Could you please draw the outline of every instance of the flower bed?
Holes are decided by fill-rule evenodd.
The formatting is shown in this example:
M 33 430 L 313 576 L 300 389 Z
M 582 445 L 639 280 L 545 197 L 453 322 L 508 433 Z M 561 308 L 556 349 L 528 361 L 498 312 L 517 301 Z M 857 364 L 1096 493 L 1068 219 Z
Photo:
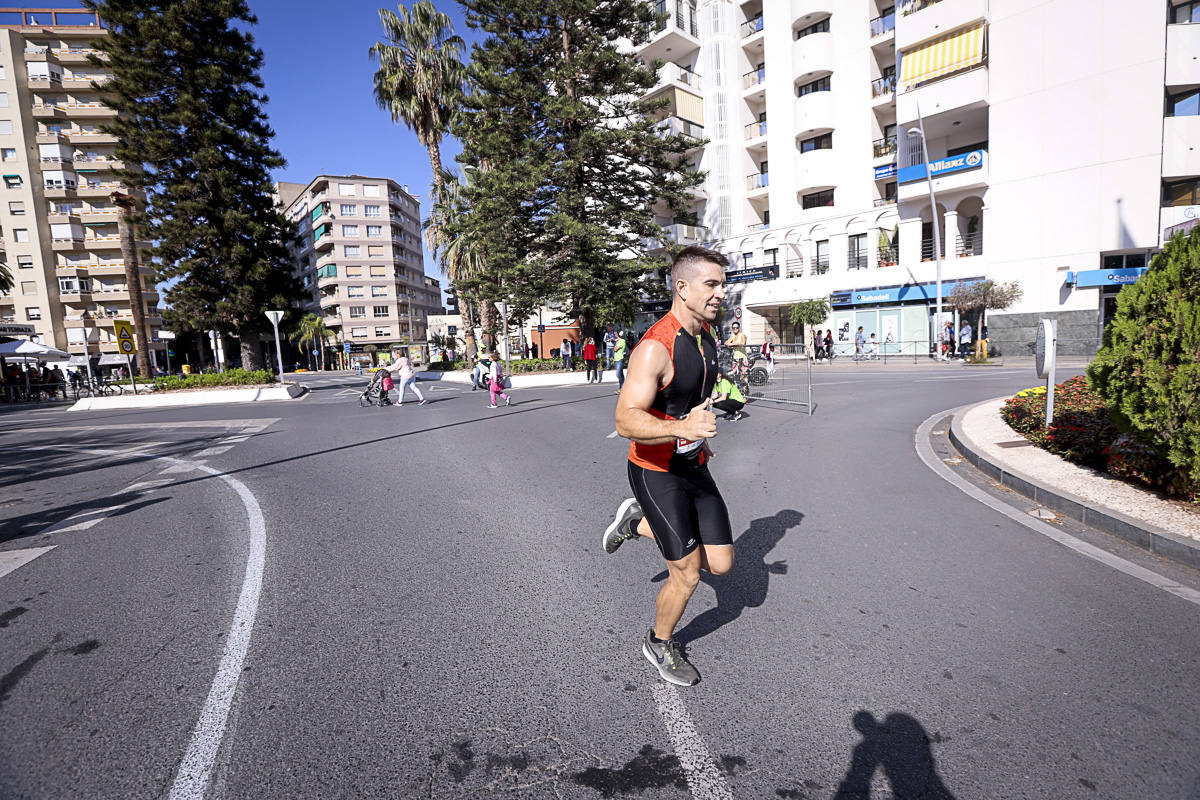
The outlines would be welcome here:
M 235 367 L 222 373 L 200 373 L 184 377 L 174 376 L 156 378 L 153 382 L 154 391 L 169 391 L 191 389 L 236 386 L 266 385 L 276 382 L 276 374 L 267 370 L 250 371 Z
M 1191 483 L 1153 446 L 1118 430 L 1103 399 L 1091 389 L 1083 376 L 1077 376 L 1055 386 L 1054 419 L 1049 428 L 1045 424 L 1045 387 L 1036 387 L 1019 392 L 1005 403 L 1000 413 L 1007 424 L 1034 444 L 1073 462 L 1105 471 L 1114 476 L 1160 490 L 1167 494 L 1200 501 L 1200 486 Z

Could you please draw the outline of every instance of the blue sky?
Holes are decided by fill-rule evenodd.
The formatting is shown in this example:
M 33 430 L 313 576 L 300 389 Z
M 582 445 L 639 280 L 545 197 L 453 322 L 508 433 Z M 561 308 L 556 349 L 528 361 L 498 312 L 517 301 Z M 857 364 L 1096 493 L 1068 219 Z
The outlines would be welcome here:
M 263 77 L 269 101 L 266 110 L 276 135 L 274 146 L 289 162 L 273 175 L 274 179 L 306 183 L 317 174 L 357 174 L 387 177 L 407 186 L 420 200 L 423 219 L 427 214 L 431 175 L 427 151 L 403 124 L 394 124 L 388 113 L 376 107 L 371 91 L 375 65 L 368 55 L 368 48 L 383 36 L 378 10 L 396 6 L 375 0 L 343 0 L 333 3 L 310 0 L 247 0 L 260 23 L 251 31 L 264 55 Z M 436 7 L 452 16 L 455 31 L 467 41 L 467 56 L 476 33 L 466 27 L 461 8 L 450 0 L 435 0 Z M 449 167 L 460 148 L 454 140 L 446 140 L 442 147 L 442 162 Z M 425 273 L 441 278 L 440 271 L 426 251 Z M 66 0 L 37 7 L 78 7 L 77 3 Z

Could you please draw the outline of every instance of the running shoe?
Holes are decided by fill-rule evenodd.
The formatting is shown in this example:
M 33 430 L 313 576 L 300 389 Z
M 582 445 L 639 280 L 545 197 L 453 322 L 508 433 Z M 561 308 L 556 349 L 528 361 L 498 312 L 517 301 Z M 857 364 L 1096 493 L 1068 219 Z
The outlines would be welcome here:
M 428 402 L 427 399 L 421 399 L 418 403 L 419 406 L 422 405 L 426 404 Z
M 738 411 L 734 415 L 730 417 L 731 421 L 738 421 L 744 417 L 744 412 Z
M 511 398 L 506 396 L 505 401 L 505 406 L 507 407 L 511 405 Z
M 602 538 L 602 545 L 607 553 L 613 553 L 626 541 L 637 537 L 636 527 L 638 522 L 644 516 L 639 504 L 635 498 L 628 498 L 621 503 L 613 521 L 606 529 Z
M 488 405 L 487 408 L 491 409 L 495 409 L 499 407 L 497 405 L 493 403 Z
M 682 686 L 692 686 L 699 682 L 700 675 L 693 665 L 686 659 L 680 646 L 673 638 L 660 642 L 653 641 L 653 629 L 646 633 L 643 643 L 643 654 L 658 670 L 660 675 L 665 681 Z

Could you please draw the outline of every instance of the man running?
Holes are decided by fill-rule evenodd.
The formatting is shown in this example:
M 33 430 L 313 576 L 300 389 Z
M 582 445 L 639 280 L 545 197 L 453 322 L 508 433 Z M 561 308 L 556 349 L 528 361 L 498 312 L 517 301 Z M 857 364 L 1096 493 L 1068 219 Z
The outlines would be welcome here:
M 730 571 L 734 558 L 730 523 L 726 507 L 706 464 L 713 454 L 706 440 L 716 435 L 716 417 L 710 409 L 712 391 L 717 378 L 716 343 L 710 331 L 724 297 L 724 269 L 730 262 L 720 253 L 693 245 L 677 254 L 671 269 L 672 309 L 649 330 L 632 352 L 628 372 L 615 414 L 617 433 L 631 440 L 627 472 L 635 496 L 622 503 L 612 524 L 604 532 L 603 545 L 608 554 L 639 535 L 654 539 L 667 562 L 668 576 L 657 596 L 657 611 L 654 626 L 643 639 L 642 651 L 666 681 L 688 687 L 701 679 L 672 636 L 699 579 L 701 568 L 719 576 Z

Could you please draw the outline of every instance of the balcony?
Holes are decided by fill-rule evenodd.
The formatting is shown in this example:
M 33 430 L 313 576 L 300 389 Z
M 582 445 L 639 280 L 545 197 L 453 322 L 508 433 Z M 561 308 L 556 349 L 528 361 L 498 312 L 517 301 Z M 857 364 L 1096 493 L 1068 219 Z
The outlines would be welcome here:
M 105 104 L 97 102 L 70 102 L 57 105 L 66 110 L 68 116 L 72 118 L 113 118 L 117 116 L 117 112 Z
M 101 51 L 94 49 L 83 47 L 67 47 L 65 48 L 53 48 L 51 51 L 52 55 L 62 64 L 89 64 L 89 55 L 95 55 L 106 59 L 106 55 Z
M 830 262 L 830 258 L 828 254 L 822 254 L 816 256 L 813 260 L 811 273 L 815 275 L 823 275 L 829 273 Z
M 896 28 L 895 39 L 897 50 L 904 51 L 919 43 L 938 37 L 977 22 L 986 21 L 988 12 L 988 0 L 954 0 L 948 3 L 937 0 L 902 0 L 897 6 L 896 12 L 904 21 Z
M 683 137 L 687 142 L 688 152 L 702 146 L 704 139 L 704 126 L 675 116 L 670 116 L 656 123 L 655 130 L 659 136 L 663 137 L 675 135 Z
M 52 250 L 57 251 L 73 251 L 82 248 L 84 239 L 71 237 L 72 238 L 56 238 L 51 241 Z
M 121 248 L 120 236 L 117 234 L 101 235 L 84 238 L 83 243 L 84 247 L 89 250 L 112 250 Z M 139 242 L 138 245 L 143 247 L 143 243 Z
M 767 132 L 767 120 L 754 122 L 744 126 L 744 138 L 747 142 L 748 146 L 752 146 L 763 142 L 755 141 L 765 139 Z
M 835 126 L 834 106 L 832 92 L 826 91 L 809 93 L 796 99 L 795 104 L 794 127 L 797 136 L 805 135 L 811 132 L 819 130 L 832 130 Z
M 869 27 L 870 35 L 873 46 L 884 41 L 892 35 L 895 30 L 896 25 L 895 20 L 895 13 L 893 12 L 870 20 Z
M 822 32 L 811 34 L 793 42 L 792 61 L 793 61 L 792 74 L 796 83 L 804 83 L 819 73 L 828 73 L 833 71 L 835 64 L 832 32 Z
M 698 50 L 700 46 L 696 5 L 682 0 L 659 0 L 654 6 L 658 14 L 667 18 L 651 33 L 649 41 L 636 46 L 638 56 L 647 62 L 651 62 L 657 59 L 670 60 L 681 60 L 690 54 Z
M 108 197 L 113 191 L 123 191 L 122 183 L 115 181 L 98 182 L 88 181 L 87 184 L 79 187 L 77 193 L 78 197 L 83 198 L 91 198 Z
M 885 101 L 889 102 L 894 99 L 896 83 L 896 77 L 893 73 L 871 81 L 872 101 L 874 105 L 878 101 Z
M 742 23 L 740 30 L 742 39 L 748 38 L 762 32 L 764 28 L 763 17 L 759 16 Z
M 766 194 L 769 183 L 769 173 L 756 173 L 746 176 L 745 184 L 748 198 L 760 197 Z
M 847 270 L 865 270 L 868 266 L 868 252 L 864 250 L 851 250 L 847 256 Z
M 65 132 L 72 142 L 76 142 L 88 144 L 114 144 L 118 143 L 117 137 L 101 131 L 93 129 L 80 129 Z M 105 116 L 115 116 L 115 112 L 112 112 L 109 108 L 110 113 Z
M 1170 88 L 1180 88 L 1200 84 L 1200 58 L 1196 57 L 1200 51 L 1200 23 L 1167 25 L 1166 62 L 1165 83 Z
M 983 235 L 982 230 L 970 233 L 956 235 L 955 246 L 955 256 L 960 258 L 967 257 L 979 256 L 983 254 Z
M 96 262 L 87 266 L 87 271 L 89 275 L 109 275 L 124 274 L 125 268 L 123 260 L 117 259 L 101 259 Z M 149 268 L 142 266 L 139 271 L 149 274 Z
M 696 245 L 710 240 L 710 233 L 707 227 L 673 223 L 664 223 L 660 222 L 670 240 L 682 246 Z M 649 238 L 644 241 L 644 245 L 647 249 L 652 251 L 662 247 L 658 240 Z
M 770 229 L 770 223 L 764 222 L 755 222 L 757 223 L 752 223 L 747 226 L 747 232 L 762 232 Z
M 331 233 L 327 232 L 316 238 L 313 244 L 315 251 L 324 251 L 331 250 L 333 246 L 333 238 Z
M 839 168 L 839 160 L 832 149 L 820 149 L 796 155 L 796 191 L 800 194 L 808 194 L 836 187 L 844 175 L 844 168 Z
M 117 223 L 119 212 L 115 209 L 90 209 L 77 212 L 79 218 L 87 224 L 110 223 Z
M 916 108 L 918 100 L 926 124 L 941 114 L 987 108 L 988 104 L 988 92 L 989 78 L 986 66 L 979 65 L 920 85 L 898 95 L 896 103 L 897 122 L 905 126 L 917 120 Z
M 891 135 L 874 141 L 872 146 L 873 158 L 877 160 L 894 157 L 897 152 L 897 143 L 895 135 Z
M 57 104 L 39 103 L 35 103 L 32 107 L 32 116 L 36 119 L 65 119 L 67 115 L 66 110 Z
M 1166 178 L 1179 178 L 1200 175 L 1200 116 L 1178 116 L 1164 118 L 1163 152 L 1162 175 Z
M 753 97 L 765 92 L 765 67 L 748 72 L 743 75 L 743 83 L 744 97 L 749 98 Z
M 28 77 L 27 84 L 27 88 L 35 90 L 48 90 L 53 89 L 57 90 L 62 88 L 62 77 L 61 73 L 51 73 L 48 75 L 32 75 Z
M 110 170 L 117 170 L 124 169 L 123 162 L 114 158 L 106 156 L 90 156 L 78 154 L 74 156 L 74 162 L 79 171 Z
M 888 246 L 886 247 L 877 247 L 877 267 L 881 268 L 892 266 L 897 266 L 899 263 L 899 249 L 895 246 Z
M 53 63 L 58 60 L 48 47 L 31 45 L 27 44 L 23 54 L 25 62 L 48 62 Z
M 38 144 L 68 144 L 69 142 L 66 133 L 60 130 L 53 130 L 48 130 L 40 131 L 35 134 L 35 142 Z
M 696 72 L 668 60 L 658 72 L 658 84 L 648 93 L 652 95 L 663 88 L 672 85 L 681 85 L 698 93 L 702 87 L 701 76 Z

